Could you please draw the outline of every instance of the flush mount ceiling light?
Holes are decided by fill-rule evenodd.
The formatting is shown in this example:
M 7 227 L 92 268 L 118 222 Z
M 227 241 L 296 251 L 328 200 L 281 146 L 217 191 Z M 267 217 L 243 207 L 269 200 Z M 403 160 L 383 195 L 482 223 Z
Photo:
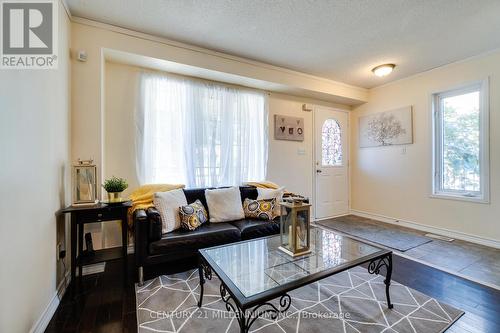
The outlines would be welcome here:
M 373 68 L 372 71 L 375 75 L 379 77 L 383 77 L 389 75 L 393 70 L 395 66 L 395 64 L 382 64 L 384 65 L 380 65 Z

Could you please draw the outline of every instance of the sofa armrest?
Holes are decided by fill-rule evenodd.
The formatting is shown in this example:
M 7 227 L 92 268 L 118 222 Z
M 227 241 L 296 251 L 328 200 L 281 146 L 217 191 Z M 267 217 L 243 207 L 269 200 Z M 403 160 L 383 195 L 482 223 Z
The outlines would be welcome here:
M 152 241 L 160 240 L 162 236 L 162 221 L 160 213 L 155 209 L 157 208 L 151 207 L 153 208 L 148 208 L 146 212 L 149 222 L 149 240 Z
M 149 227 L 149 223 L 146 211 L 144 210 L 136 210 L 133 215 L 134 227 L 134 246 L 136 265 L 138 267 L 143 266 L 142 262 L 147 255 L 147 250 L 149 242 L 148 239 Z
M 137 209 L 139 210 L 134 211 L 134 221 L 138 221 L 143 222 L 147 220 L 147 215 L 146 211 L 142 209 Z

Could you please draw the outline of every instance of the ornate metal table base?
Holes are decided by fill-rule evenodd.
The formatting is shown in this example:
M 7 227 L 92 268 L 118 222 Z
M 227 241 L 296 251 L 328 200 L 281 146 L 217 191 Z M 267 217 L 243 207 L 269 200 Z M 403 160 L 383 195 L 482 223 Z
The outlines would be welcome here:
M 279 314 L 283 313 L 289 309 L 291 304 L 291 297 L 285 293 L 279 298 L 278 307 L 270 302 L 265 302 L 249 309 L 240 308 L 236 303 L 231 295 L 227 290 L 225 286 L 221 282 L 220 288 L 220 292 L 222 299 L 225 303 L 227 311 L 234 312 L 239 324 L 241 333 L 247 333 L 254 322 L 260 317 L 268 315 L 270 319 L 275 320 Z
M 275 305 L 269 302 L 265 302 L 250 309 L 246 309 L 239 307 L 225 286 L 221 282 L 220 289 L 220 294 L 226 306 L 226 310 L 230 312 L 234 312 L 237 320 L 239 324 L 241 333 L 247 333 L 254 322 L 260 317 L 269 315 L 269 318 L 273 320 L 277 318 L 280 313 L 283 313 L 289 309 L 291 304 L 291 297 L 285 293 L 279 299 L 278 306 Z M 210 280 L 212 279 L 212 271 L 210 266 L 203 261 L 200 261 L 198 270 L 200 283 L 200 297 L 198 303 L 198 307 L 202 306 L 205 279 Z
M 198 271 L 199 271 L 200 289 L 200 297 L 198 303 L 198 307 L 201 307 L 202 305 L 203 296 L 204 292 L 204 287 L 205 279 L 211 280 L 212 278 L 212 272 L 211 267 L 202 260 L 200 260 Z
M 379 275 L 381 269 L 384 265 L 386 268 L 386 277 L 384 281 L 386 288 L 386 295 L 388 308 L 391 309 L 393 308 L 393 304 L 391 303 L 389 291 L 392 273 L 392 253 L 389 254 L 380 258 L 375 259 L 370 262 L 368 266 L 368 272 L 371 274 L 375 274 Z
M 286 293 L 279 296 L 279 300 L 277 305 L 270 302 L 266 302 L 249 308 L 243 308 L 238 305 L 233 296 L 222 282 L 220 288 L 220 293 L 225 305 L 227 311 L 235 313 L 237 320 L 239 324 L 241 333 L 248 333 L 250 328 L 255 321 L 259 318 L 267 315 L 273 320 L 277 318 L 279 314 L 283 313 L 289 309 L 291 304 L 291 297 Z M 393 308 L 390 298 L 389 290 L 392 273 L 392 252 L 388 254 L 370 261 L 368 267 L 369 274 L 379 274 L 381 268 L 385 266 L 386 272 L 386 277 L 384 281 L 386 288 L 386 292 L 387 304 L 389 309 Z M 202 306 L 205 279 L 212 280 L 212 269 L 202 258 L 199 263 L 200 297 L 198 303 L 198 307 Z

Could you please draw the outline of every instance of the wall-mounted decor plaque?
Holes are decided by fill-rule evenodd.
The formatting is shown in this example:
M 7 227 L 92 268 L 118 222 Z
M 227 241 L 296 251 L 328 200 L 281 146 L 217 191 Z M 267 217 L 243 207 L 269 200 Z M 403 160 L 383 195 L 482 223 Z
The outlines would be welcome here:
M 275 124 L 274 137 L 277 140 L 304 141 L 304 118 L 295 117 L 279 115 L 275 115 L 274 120 Z

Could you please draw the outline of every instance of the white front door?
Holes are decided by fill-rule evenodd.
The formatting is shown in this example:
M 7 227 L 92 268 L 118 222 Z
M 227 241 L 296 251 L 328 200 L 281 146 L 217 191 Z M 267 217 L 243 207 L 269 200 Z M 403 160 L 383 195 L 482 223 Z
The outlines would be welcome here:
M 315 196 L 314 200 L 315 208 L 315 219 L 321 219 L 346 214 L 349 210 L 348 197 L 349 199 L 348 162 L 348 138 L 349 134 L 348 127 L 348 120 L 349 116 L 348 112 L 340 111 L 324 107 L 315 107 L 314 111 L 315 133 Z

